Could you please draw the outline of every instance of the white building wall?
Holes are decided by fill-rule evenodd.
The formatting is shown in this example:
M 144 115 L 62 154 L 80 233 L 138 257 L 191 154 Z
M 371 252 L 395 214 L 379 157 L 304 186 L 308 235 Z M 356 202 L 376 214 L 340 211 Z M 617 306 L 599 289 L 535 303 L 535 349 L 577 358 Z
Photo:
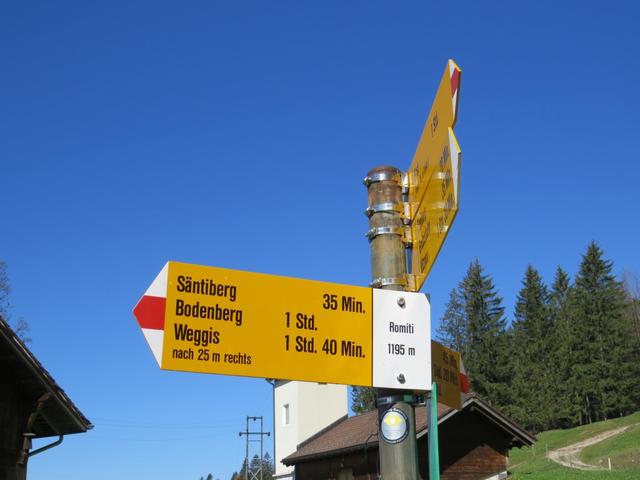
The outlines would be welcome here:
M 277 381 L 275 385 L 274 398 L 275 446 L 274 458 L 276 478 L 284 480 L 293 477 L 293 468 L 282 465 L 281 460 L 296 450 L 297 445 L 340 418 L 348 414 L 348 387 L 344 385 L 323 384 L 291 381 Z M 289 423 L 285 425 L 285 405 L 289 405 Z

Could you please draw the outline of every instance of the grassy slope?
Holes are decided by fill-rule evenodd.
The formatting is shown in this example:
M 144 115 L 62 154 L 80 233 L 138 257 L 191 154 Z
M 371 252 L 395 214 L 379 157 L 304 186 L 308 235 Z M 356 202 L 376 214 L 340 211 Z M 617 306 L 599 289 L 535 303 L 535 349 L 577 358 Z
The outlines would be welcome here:
M 581 459 L 587 463 L 606 467 L 610 458 L 613 469 L 630 468 L 640 469 L 640 423 L 629 427 L 623 434 L 612 438 L 587 448 L 582 452 Z
M 514 479 L 525 480 L 594 480 L 598 479 L 617 480 L 636 480 L 640 478 L 640 411 L 630 416 L 592 424 L 567 430 L 556 430 L 545 432 L 539 435 L 537 443 L 532 448 L 513 449 L 510 453 L 510 470 L 513 474 Z M 612 459 L 613 471 L 583 471 L 567 468 L 545 459 L 546 451 L 569 445 L 591 437 L 599 433 L 619 427 L 624 425 L 631 426 L 626 432 L 585 449 L 580 458 L 587 463 L 597 464 L 602 460 L 601 465 L 605 466 L 608 458 Z

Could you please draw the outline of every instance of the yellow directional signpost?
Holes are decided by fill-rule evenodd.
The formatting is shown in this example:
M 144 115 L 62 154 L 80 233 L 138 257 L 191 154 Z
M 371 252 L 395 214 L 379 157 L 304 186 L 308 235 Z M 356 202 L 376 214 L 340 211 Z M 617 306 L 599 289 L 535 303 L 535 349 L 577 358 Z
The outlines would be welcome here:
M 461 152 L 453 131 L 457 116 L 461 69 L 449 59 L 409 170 L 405 175 L 392 166 L 373 169 L 365 180 L 369 194 L 369 238 L 371 245 L 373 282 L 378 288 L 369 288 L 174 262 L 168 262 L 149 287 L 134 309 L 134 314 L 157 362 L 162 369 L 193 372 L 378 387 L 378 405 L 388 405 L 381 410 L 379 444 L 381 473 L 384 478 L 418 479 L 413 406 L 408 404 L 412 392 L 433 390 L 430 435 L 430 445 L 437 446 L 437 400 L 460 409 L 460 355 L 430 340 L 430 306 L 426 296 L 418 293 L 431 269 L 458 211 L 460 158 Z M 437 447 L 430 447 L 430 476 L 439 478 Z M 404 249 L 409 242 L 412 250 L 409 274 Z
M 461 151 L 453 131 L 457 116 L 461 71 L 453 60 L 448 60 L 447 65 L 407 176 L 409 191 L 409 213 L 411 221 L 412 255 L 411 259 L 410 286 L 413 291 L 420 290 L 435 261 L 458 211 L 459 197 L 459 179 Z
M 429 330 L 428 303 L 424 294 L 402 293 L 403 307 L 398 306 L 398 294 L 393 292 L 375 292 L 369 288 L 173 262 L 168 262 L 136 306 L 134 313 L 157 361 L 162 369 L 196 372 L 370 386 L 395 386 L 397 372 L 425 389 L 431 375 L 424 375 L 424 362 L 429 360 L 429 349 L 420 347 Z M 389 368 L 397 357 L 400 362 L 403 356 L 409 357 L 404 362 L 415 366 L 401 370 Z M 376 331 L 373 325 L 375 304 L 385 317 Z M 373 333 L 384 345 L 374 361 Z
M 459 352 L 454 351 L 435 341 L 431 341 L 431 361 L 433 382 L 437 384 L 438 402 L 442 403 L 459 410 L 461 409 L 460 361 L 460 356 Z

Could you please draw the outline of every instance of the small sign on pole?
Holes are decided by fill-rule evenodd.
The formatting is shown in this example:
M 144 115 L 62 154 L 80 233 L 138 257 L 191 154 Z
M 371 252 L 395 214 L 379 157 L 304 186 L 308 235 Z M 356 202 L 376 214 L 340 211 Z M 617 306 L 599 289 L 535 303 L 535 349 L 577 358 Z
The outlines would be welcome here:
M 431 351 L 432 355 L 431 360 L 433 381 L 438 385 L 439 398 L 440 402 L 458 410 L 461 410 L 461 362 L 460 353 L 450 349 L 432 339 L 431 344 Z

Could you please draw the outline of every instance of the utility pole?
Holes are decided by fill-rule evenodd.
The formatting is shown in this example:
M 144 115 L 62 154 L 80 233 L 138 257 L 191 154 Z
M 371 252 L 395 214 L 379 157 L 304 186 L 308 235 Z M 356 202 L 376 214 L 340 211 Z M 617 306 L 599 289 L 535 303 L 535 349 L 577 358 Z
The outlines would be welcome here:
M 263 440 L 265 435 L 270 437 L 270 432 L 263 432 L 263 416 L 246 416 L 246 430 L 243 432 L 239 432 L 239 437 L 246 436 L 246 445 L 245 468 L 245 480 L 263 480 Z M 249 447 L 250 442 L 257 442 L 260 441 L 260 462 L 259 469 L 255 472 L 250 472 Z M 260 421 L 260 432 L 253 432 L 249 430 L 249 421 Z M 259 440 L 252 440 L 250 436 L 258 436 Z
M 371 169 L 364 182 L 368 190 L 368 201 L 369 233 L 372 274 L 372 287 L 390 290 L 407 291 L 407 270 L 406 251 L 404 243 L 405 227 L 403 220 L 404 208 L 402 182 L 402 173 L 396 167 L 382 166 Z M 379 453 L 381 476 L 382 480 L 418 480 L 417 446 L 415 426 L 414 397 L 411 391 L 388 389 L 377 389 Z M 394 422 L 406 422 L 407 434 L 391 439 L 382 431 L 385 415 L 394 415 Z

